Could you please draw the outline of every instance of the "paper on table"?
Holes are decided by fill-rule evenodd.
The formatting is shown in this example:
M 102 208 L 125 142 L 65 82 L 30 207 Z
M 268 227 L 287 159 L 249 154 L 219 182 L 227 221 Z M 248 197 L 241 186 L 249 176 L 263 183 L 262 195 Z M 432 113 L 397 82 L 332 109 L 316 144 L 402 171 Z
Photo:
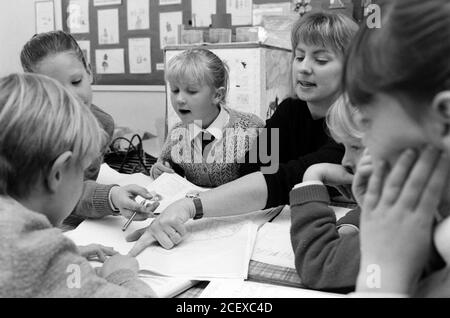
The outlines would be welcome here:
M 280 224 L 266 223 L 258 232 L 255 247 L 251 258 L 252 260 L 273 265 L 295 269 L 295 256 L 293 252 L 290 237 L 289 226 L 281 225 Z
M 260 283 L 238 280 L 215 280 L 210 282 L 200 296 L 200 298 L 343 298 L 345 295 L 322 292 L 304 289 L 280 286 Z
M 289 206 L 285 206 L 280 214 L 271 222 L 266 223 L 259 229 L 255 245 L 251 259 L 260 262 L 295 269 L 295 256 L 292 248 L 290 236 L 291 214 Z M 332 207 L 336 214 L 336 219 L 338 219 L 345 215 L 350 209 L 332 206 Z
M 150 246 L 137 257 L 141 269 L 155 274 L 201 280 L 205 280 L 213 278 L 247 278 L 248 265 L 254 244 L 258 227 L 273 217 L 273 211 L 267 210 L 234 217 L 208 218 L 194 221 L 189 221 L 186 225 L 188 232 L 182 243 L 170 250 L 166 250 L 156 243 Z M 64 233 L 78 245 L 86 245 L 95 243 L 113 247 L 122 254 L 127 254 L 134 244 L 125 241 L 125 236 L 138 229 L 150 224 L 152 220 L 141 222 L 133 222 L 125 233 L 120 230 L 126 220 L 122 217 L 107 217 L 100 220 L 87 220 L 80 224 L 76 230 Z
M 179 294 L 185 290 L 195 285 L 199 281 L 190 280 L 186 279 L 169 277 L 163 276 L 152 275 L 148 273 L 144 272 L 140 272 L 138 276 L 140 280 L 141 280 L 151 287 L 152 289 L 159 298 L 170 298 L 175 296 Z M 95 268 L 103 266 L 103 264 L 97 261 L 90 261 L 91 266 Z

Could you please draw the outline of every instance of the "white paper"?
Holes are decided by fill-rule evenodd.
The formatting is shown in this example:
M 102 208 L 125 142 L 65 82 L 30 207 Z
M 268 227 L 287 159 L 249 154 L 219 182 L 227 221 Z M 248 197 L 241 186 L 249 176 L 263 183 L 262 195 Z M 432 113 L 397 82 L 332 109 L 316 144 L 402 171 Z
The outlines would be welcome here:
M 212 24 L 211 15 L 216 13 L 216 0 L 192 0 L 192 21 L 193 27 L 208 27 Z
M 145 187 L 149 186 L 153 182 L 152 178 L 141 173 L 129 174 L 122 174 L 113 169 L 105 163 L 101 165 L 99 173 L 96 182 L 102 184 L 117 184 L 121 186 L 132 184 L 136 184 Z
M 88 0 L 70 0 L 69 4 L 67 8 L 67 14 L 68 16 L 66 21 L 67 27 L 70 33 L 89 33 L 89 4 Z
M 268 222 L 258 231 L 255 247 L 251 259 L 260 262 L 288 268 L 295 269 L 295 256 L 292 248 L 290 236 L 290 226 L 275 224 Z
M 44 2 L 36 2 L 36 33 L 40 33 L 52 31 L 55 29 L 54 14 L 54 6 L 53 1 L 46 1 Z
M 120 5 L 122 2 L 122 0 L 94 0 L 94 6 L 98 6 L 113 5 Z M 130 0 L 126 0 L 128 1 Z
M 162 49 L 168 45 L 175 45 L 179 43 L 178 26 L 182 24 L 182 12 L 172 12 L 160 13 L 160 48 Z
M 186 223 L 187 234 L 180 244 L 169 250 L 164 249 L 156 242 L 145 249 L 137 258 L 142 274 L 146 273 L 183 278 L 193 280 L 208 280 L 214 278 L 247 278 L 248 266 L 258 227 L 268 220 L 273 215 L 268 211 L 260 211 L 245 215 L 233 217 L 211 218 L 206 218 L 198 220 L 191 220 Z M 64 233 L 78 245 L 86 245 L 94 243 L 110 246 L 122 254 L 127 254 L 134 244 L 133 242 L 126 242 L 125 237 L 136 230 L 149 225 L 152 219 L 141 222 L 132 222 L 126 232 L 122 232 L 121 228 L 126 221 L 124 217 L 115 217 L 111 216 L 98 220 L 87 220 L 81 223 L 75 230 Z
M 91 63 L 90 51 L 91 51 L 90 45 L 90 41 L 82 40 L 77 41 L 77 42 L 82 51 L 85 56 L 87 63 Z
M 143 281 L 152 288 L 158 297 L 163 298 L 171 298 L 176 296 L 185 290 L 195 285 L 198 281 L 195 281 L 184 279 L 152 275 L 140 274 L 139 279 Z
M 96 50 L 96 66 L 97 74 L 121 74 L 125 73 L 124 62 L 124 49 L 109 49 L 105 50 Z
M 149 13 L 149 0 L 128 0 L 127 2 L 128 30 L 138 30 L 149 29 L 150 22 Z
M 181 4 L 181 0 L 159 0 L 159 5 L 166 5 Z M 206 0 L 208 1 L 210 0 Z
M 107 10 L 98 10 L 98 36 L 100 45 L 115 44 L 119 43 L 119 26 L 118 13 L 118 9 L 111 9 Z
M 327 293 L 299 288 L 288 287 L 238 280 L 215 280 L 210 282 L 201 294 L 199 298 L 237 298 L 235 299 L 244 298 L 343 298 L 347 296 L 340 294 Z
M 253 0 L 227 0 L 226 12 L 232 14 L 232 25 L 252 25 L 252 10 Z
M 129 57 L 130 73 L 135 74 L 148 74 L 152 72 L 151 65 L 151 38 L 129 38 Z

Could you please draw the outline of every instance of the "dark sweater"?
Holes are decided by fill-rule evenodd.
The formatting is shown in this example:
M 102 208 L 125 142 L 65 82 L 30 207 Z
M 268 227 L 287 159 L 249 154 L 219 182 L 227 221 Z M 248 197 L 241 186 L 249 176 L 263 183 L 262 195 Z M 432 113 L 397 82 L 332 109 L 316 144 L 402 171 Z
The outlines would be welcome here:
M 268 142 L 268 149 L 270 149 L 271 132 L 270 128 L 279 128 L 279 160 L 280 164 L 276 173 L 264 173 L 264 177 L 268 188 L 268 197 L 265 208 L 268 208 L 289 203 L 289 193 L 293 186 L 301 182 L 305 171 L 311 165 L 324 162 L 333 163 L 340 163 L 344 153 L 344 148 L 329 137 L 326 131 L 324 119 L 313 119 L 306 102 L 298 99 L 288 98 L 279 105 L 271 118 L 266 121 L 266 128 L 258 140 L 265 137 Z M 260 158 L 258 164 L 253 166 L 253 171 L 247 171 L 241 175 L 256 171 L 263 165 Z
M 309 185 L 294 189 L 290 193 L 291 225 L 291 241 L 295 257 L 295 266 L 303 284 L 307 287 L 313 289 L 346 293 L 354 290 L 359 270 L 360 256 L 360 243 L 359 232 L 341 235 L 337 231 L 339 224 L 351 224 L 359 228 L 359 219 L 361 212 L 359 208 L 350 211 L 337 222 L 334 211 L 329 207 L 330 199 L 325 186 L 321 185 Z M 430 255 L 430 259 L 425 267 L 418 294 L 419 296 L 442 294 L 450 295 L 450 289 L 442 283 L 439 288 L 437 281 L 450 280 L 449 269 L 444 269 L 445 263 L 433 245 Z
M 290 194 L 291 222 L 291 240 L 295 256 L 295 266 L 303 284 L 309 288 L 321 290 L 350 292 L 354 289 L 359 269 L 360 258 L 359 245 L 359 232 L 342 235 L 338 234 L 335 212 L 329 207 L 330 199 L 325 186 L 321 185 L 309 185 L 292 190 Z M 347 220 L 358 219 L 359 209 L 348 212 L 346 216 L 351 216 Z M 355 225 L 356 222 L 339 222 L 342 223 L 351 223 Z

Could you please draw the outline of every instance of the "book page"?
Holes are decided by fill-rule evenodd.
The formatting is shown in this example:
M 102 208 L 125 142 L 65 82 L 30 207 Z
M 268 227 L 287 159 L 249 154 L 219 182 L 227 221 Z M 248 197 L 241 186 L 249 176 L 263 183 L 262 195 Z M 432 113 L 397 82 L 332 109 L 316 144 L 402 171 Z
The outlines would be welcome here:
M 206 218 L 198 220 L 191 220 L 186 223 L 187 234 L 180 244 L 169 250 L 164 249 L 156 241 L 137 257 L 142 271 L 154 274 L 184 278 L 192 280 L 208 280 L 212 278 L 246 278 L 248 273 L 248 266 L 255 241 L 258 227 L 274 216 L 272 210 L 266 210 L 239 216 L 214 218 Z M 134 231 L 150 224 L 152 219 L 141 222 L 132 222 L 126 232 L 122 232 L 121 228 L 126 221 L 124 217 L 115 217 L 111 216 L 98 220 L 87 220 L 81 223 L 78 228 L 65 234 L 78 245 L 86 245 L 94 243 L 110 246 L 122 254 L 127 254 L 135 242 L 126 242 L 126 236 Z

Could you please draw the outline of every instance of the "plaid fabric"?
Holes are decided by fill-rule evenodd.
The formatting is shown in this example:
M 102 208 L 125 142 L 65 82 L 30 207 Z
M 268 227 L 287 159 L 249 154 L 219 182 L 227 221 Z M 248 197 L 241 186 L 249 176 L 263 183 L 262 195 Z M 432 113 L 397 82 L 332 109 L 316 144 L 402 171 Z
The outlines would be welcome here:
M 254 261 L 251 260 L 249 266 L 248 280 L 251 281 L 293 287 L 299 287 L 303 288 L 303 286 L 296 270 L 291 268 L 282 267 L 265 263 Z

